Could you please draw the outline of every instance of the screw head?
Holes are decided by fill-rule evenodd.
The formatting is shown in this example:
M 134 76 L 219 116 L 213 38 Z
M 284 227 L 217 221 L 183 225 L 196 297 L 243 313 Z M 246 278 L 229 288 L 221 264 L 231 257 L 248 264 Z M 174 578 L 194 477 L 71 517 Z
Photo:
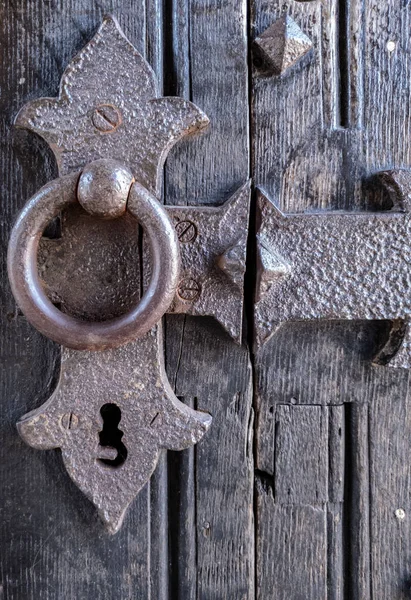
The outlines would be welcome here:
M 178 222 L 175 227 L 179 241 L 183 243 L 190 243 L 194 242 L 197 236 L 197 227 L 192 221 L 188 220 L 184 220 Z
M 109 104 L 102 104 L 94 109 L 92 116 L 92 121 L 95 128 L 102 133 L 110 133 L 115 131 L 122 122 L 122 117 L 120 112 L 118 108 L 113 105 Z
M 159 427 L 162 423 L 162 414 L 159 412 L 157 410 L 154 414 L 150 415 L 149 419 L 149 423 L 150 427 L 154 429 Z
M 78 427 L 79 420 L 78 416 L 74 413 L 67 413 L 62 415 L 60 423 L 61 423 L 61 427 L 66 430 L 72 430 Z
M 181 280 L 178 286 L 177 291 L 178 296 L 184 301 L 193 302 L 198 299 L 201 293 L 201 285 L 195 280 L 191 278 L 188 278 Z

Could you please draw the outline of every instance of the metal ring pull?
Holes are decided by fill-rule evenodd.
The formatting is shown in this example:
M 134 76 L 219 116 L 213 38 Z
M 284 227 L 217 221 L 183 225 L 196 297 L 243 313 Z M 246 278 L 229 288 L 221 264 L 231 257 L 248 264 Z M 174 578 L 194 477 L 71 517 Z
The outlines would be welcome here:
M 8 272 L 12 290 L 17 303 L 30 323 L 46 336 L 64 346 L 80 350 L 101 350 L 119 346 L 142 336 L 158 322 L 169 307 L 175 295 L 179 274 L 179 246 L 175 230 L 164 208 L 151 193 L 135 181 L 129 169 L 117 161 L 102 159 L 89 164 L 82 172 L 62 177 L 49 183 L 40 190 L 27 202 L 12 231 L 8 251 Z M 110 320 L 99 322 L 87 322 L 61 312 L 49 300 L 39 279 L 37 267 L 37 256 L 39 241 L 46 226 L 58 213 L 76 202 L 80 203 L 89 213 L 104 218 L 116 218 L 128 210 L 138 221 L 148 235 L 152 261 L 152 271 L 150 283 L 142 298 L 128 313 Z

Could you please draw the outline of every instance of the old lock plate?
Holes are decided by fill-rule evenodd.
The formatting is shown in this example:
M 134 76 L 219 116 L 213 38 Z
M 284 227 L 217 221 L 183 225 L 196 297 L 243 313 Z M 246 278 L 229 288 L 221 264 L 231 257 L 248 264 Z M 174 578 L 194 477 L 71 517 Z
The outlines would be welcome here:
M 118 532 L 128 506 L 153 473 L 161 448 L 183 449 L 199 441 L 210 426 L 211 416 L 205 412 L 192 410 L 177 399 L 169 384 L 164 370 L 162 329 L 159 321 L 146 333 L 128 344 L 97 351 L 62 348 L 60 380 L 54 393 L 44 405 L 21 418 L 18 424 L 19 433 L 28 444 L 39 449 L 61 448 L 64 463 L 70 477 L 94 504 L 110 533 Z M 182 98 L 160 98 L 154 73 L 145 60 L 125 37 L 115 19 L 108 15 L 94 37 L 72 61 L 63 75 L 58 99 L 42 98 L 24 105 L 16 119 L 16 125 L 34 131 L 46 140 L 54 152 L 61 177 L 83 170 L 88 163 L 99 159 L 116 160 L 130 170 L 136 182 L 147 196 L 159 198 L 164 161 L 170 148 L 183 137 L 202 130 L 208 125 L 208 118 L 193 104 Z M 129 301 L 137 302 L 140 285 L 140 271 L 136 257 L 139 250 L 138 225 L 131 219 L 95 222 L 83 210 L 75 208 L 64 217 L 62 238 L 40 241 L 39 272 L 49 298 L 61 305 L 64 312 L 84 320 L 85 316 L 99 320 L 101 299 L 110 301 L 113 319 L 127 311 Z M 237 342 L 241 341 L 242 308 L 250 193 L 250 187 L 247 182 L 222 207 L 166 207 L 169 219 L 174 226 L 179 245 L 180 274 L 168 312 L 214 316 Z M 102 256 L 115 275 L 121 271 L 128 293 L 121 296 L 116 288 L 100 278 L 98 258 Z M 145 251 L 143 287 L 147 287 L 151 272 L 151 263 Z M 91 242 L 87 233 L 97 225 L 101 234 Z M 108 421 L 117 434 L 110 436 L 106 426 Z M 128 238 L 125 247 L 117 243 L 124 237 Z M 108 240 L 113 253 L 107 250 Z

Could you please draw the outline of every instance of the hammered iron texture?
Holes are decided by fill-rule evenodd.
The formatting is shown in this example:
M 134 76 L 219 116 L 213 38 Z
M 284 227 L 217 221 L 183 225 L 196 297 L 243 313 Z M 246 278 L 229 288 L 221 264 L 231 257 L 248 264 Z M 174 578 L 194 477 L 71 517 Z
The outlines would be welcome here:
M 145 485 L 155 468 L 161 448 L 179 450 L 189 447 L 201 439 L 211 423 L 211 417 L 206 413 L 192 410 L 177 399 L 170 386 L 164 370 L 161 329 L 159 324 L 142 338 L 120 348 L 97 353 L 85 351 L 65 350 L 62 359 L 60 381 L 54 393 L 43 407 L 24 416 L 18 424 L 19 433 L 28 444 L 39 449 L 61 448 L 64 464 L 71 478 L 95 505 L 110 533 L 115 533 L 121 526 L 126 509 L 140 489 Z M 104 430 L 104 407 L 117 409 L 120 438 L 115 447 L 106 445 L 101 435 Z
M 18 425 L 19 433 L 27 443 L 36 448 L 61 448 L 64 462 L 70 477 L 95 505 L 111 533 L 118 531 L 129 503 L 152 475 L 161 448 L 181 449 L 199 441 L 211 423 L 211 417 L 203 412 L 189 409 L 177 399 L 170 387 L 164 371 L 161 325 L 157 325 L 142 337 L 120 348 L 94 352 L 63 349 L 60 381 L 55 392 L 43 406 L 22 418 Z M 192 103 L 180 98 L 160 98 L 153 70 L 125 37 L 114 18 L 106 17 L 97 34 L 72 62 L 64 73 L 58 99 L 44 98 L 30 102 L 18 114 L 16 124 L 36 132 L 48 142 L 56 156 L 60 175 L 80 171 L 86 164 L 98 159 L 115 159 L 129 168 L 138 184 L 159 197 L 163 163 L 169 150 L 181 138 L 204 128 L 208 123 L 207 116 Z M 44 241 L 40 249 L 39 270 L 50 298 L 61 305 L 62 310 L 88 320 L 100 320 L 122 315 L 140 296 L 139 232 L 137 223 L 127 214 L 109 222 L 90 216 L 79 205 L 62 214 L 62 238 Z M 182 233 L 175 224 L 181 247 L 190 236 L 190 227 Z M 107 417 L 117 434 L 110 442 L 105 428 Z M 240 202 L 241 223 L 245 226 L 244 207 Z M 181 215 L 190 220 L 190 210 L 183 208 Z M 237 336 L 238 329 L 230 321 L 229 326 Z M 199 240 L 205 241 L 198 222 Z M 239 240 L 245 240 L 246 232 L 240 231 Z M 216 252 L 227 247 L 219 243 Z M 232 231 L 226 240 L 231 244 Z
M 210 123 L 205 114 L 192 103 L 177 97 L 161 98 L 153 70 L 127 39 L 113 17 L 106 17 L 97 34 L 72 61 L 62 76 L 59 98 L 41 98 L 30 102 L 23 107 L 16 118 L 16 125 L 33 130 L 48 142 L 56 157 L 60 174 L 78 170 L 94 160 L 104 158 L 119 160 L 130 168 L 136 179 L 150 191 L 159 196 L 162 178 L 162 170 L 167 154 L 174 144 L 187 135 L 205 128 Z M 108 110 L 117 115 L 118 123 L 110 127 L 103 116 L 106 112 L 109 119 L 113 120 L 113 116 Z M 99 126 L 104 121 L 108 126 Z
M 392 320 L 396 322 L 392 335 L 399 337 L 399 318 L 405 323 L 405 335 L 401 347 L 389 364 L 398 367 L 411 368 L 411 343 L 409 323 L 411 315 L 411 277 L 410 252 L 411 223 L 410 206 L 411 174 L 407 171 L 381 173 L 380 179 L 393 195 L 393 210 L 377 213 L 349 213 L 327 212 L 308 214 L 283 214 L 265 194 L 260 192 L 258 200 L 259 224 L 257 239 L 258 276 L 255 311 L 256 344 L 261 345 L 286 321 L 325 319 L 330 320 Z

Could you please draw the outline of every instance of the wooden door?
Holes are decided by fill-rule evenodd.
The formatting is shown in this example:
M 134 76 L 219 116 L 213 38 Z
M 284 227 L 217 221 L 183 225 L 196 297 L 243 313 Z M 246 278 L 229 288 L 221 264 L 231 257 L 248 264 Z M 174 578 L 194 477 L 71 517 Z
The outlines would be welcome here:
M 59 347 L 36 332 L 18 311 L 2 268 L 0 345 L 2 384 L 0 520 L 1 561 L 0 598 L 7 600 L 141 600 L 382 600 L 407 599 L 410 595 L 410 449 L 411 423 L 408 407 L 408 370 L 373 365 L 372 359 L 389 335 L 390 321 L 290 322 L 257 349 L 254 344 L 256 193 L 252 203 L 242 345 L 237 345 L 213 319 L 171 315 L 165 318 L 167 375 L 176 394 L 188 404 L 213 414 L 213 425 L 201 444 L 187 451 L 163 454 L 155 474 L 131 506 L 121 531 L 114 536 L 107 536 L 91 504 L 67 477 L 58 451 L 38 452 L 22 443 L 14 426 L 20 416 L 43 403 L 55 387 L 59 370 Z M 373 173 L 395 167 L 408 168 L 411 162 L 409 136 L 411 4 L 406 0 L 249 0 L 5 0 L 0 8 L 1 198 L 3 267 L 10 230 L 26 199 L 58 173 L 52 154 L 40 138 L 12 126 L 19 107 L 32 98 L 57 96 L 60 77 L 69 60 L 90 40 L 107 12 L 115 14 L 128 38 L 153 66 L 165 95 L 178 95 L 194 101 L 212 120 L 208 134 L 176 147 L 167 159 L 163 200 L 170 205 L 220 205 L 251 177 L 255 189 L 261 189 L 286 212 L 375 209 L 381 205 L 381 189 L 373 184 Z M 253 41 L 286 13 L 312 42 L 313 50 L 280 75 L 267 71 Z

